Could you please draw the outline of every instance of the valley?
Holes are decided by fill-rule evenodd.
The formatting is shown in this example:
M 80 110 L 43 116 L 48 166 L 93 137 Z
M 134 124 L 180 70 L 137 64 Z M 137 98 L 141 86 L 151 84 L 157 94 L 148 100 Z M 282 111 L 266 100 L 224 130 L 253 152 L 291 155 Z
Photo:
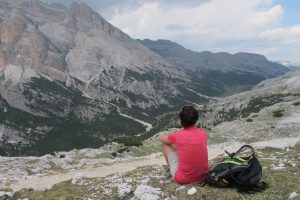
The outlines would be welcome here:
M 296 61 L 293 65 L 287 61 L 274 62 L 261 54 L 235 51 L 234 53 L 223 52 L 221 47 L 219 52 L 206 51 L 201 45 L 198 52 L 188 49 L 174 41 L 163 39 L 136 39 L 121 30 L 129 30 L 116 27 L 99 14 L 99 10 L 84 3 L 53 3 L 49 1 L 29 0 L 0 0 L 0 200 L 15 199 L 26 200 L 81 199 L 85 200 L 104 199 L 152 199 L 283 199 L 296 200 L 300 193 L 300 70 Z M 177 113 L 185 105 L 193 105 L 199 113 L 198 127 L 205 129 L 208 134 L 209 161 L 211 166 L 224 156 L 224 150 L 234 151 L 244 144 L 254 145 L 263 168 L 263 178 L 271 187 L 262 193 L 250 195 L 240 194 L 236 190 L 175 184 L 171 178 L 161 151 L 159 136 L 181 129 Z M 191 189 L 197 192 L 193 195 L 188 194 Z M 147 28 L 155 25 L 146 23 Z
M 150 137 L 160 131 L 175 125 L 174 114 L 184 105 L 191 104 L 200 108 L 212 102 L 219 101 L 222 97 L 250 89 L 260 81 L 282 75 L 290 70 L 284 66 L 270 61 L 261 55 L 246 53 L 230 54 L 226 53 L 194 52 L 169 41 L 136 40 L 108 22 L 99 14 L 83 3 L 74 3 L 68 7 L 49 4 L 35 0 L 8 1 L 0 0 L 0 7 L 0 101 L 0 156 L 40 156 L 58 151 L 67 151 L 77 148 L 97 148 L 120 137 L 124 138 L 134 136 L 141 141 Z

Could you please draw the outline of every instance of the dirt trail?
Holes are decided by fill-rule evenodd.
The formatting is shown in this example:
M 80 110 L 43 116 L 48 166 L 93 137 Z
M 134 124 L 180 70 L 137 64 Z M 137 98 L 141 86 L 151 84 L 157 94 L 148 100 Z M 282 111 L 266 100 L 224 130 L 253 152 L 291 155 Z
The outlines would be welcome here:
M 161 154 L 156 156 L 147 156 L 126 161 L 118 162 L 112 164 L 107 166 L 103 166 L 98 168 L 88 168 L 77 170 L 70 171 L 65 173 L 58 173 L 45 176 L 38 175 L 34 175 L 25 179 L 21 179 L 17 182 L 11 184 L 10 187 L 15 191 L 21 190 L 23 188 L 32 188 L 35 190 L 41 190 L 49 188 L 58 183 L 72 179 L 76 174 L 81 173 L 84 177 L 88 178 L 105 177 L 112 174 L 117 173 L 123 173 L 131 171 L 138 167 L 158 165 L 164 165 L 166 164 L 162 155 Z M 251 145 L 258 147 L 271 144 L 284 146 L 293 146 L 300 141 L 300 137 L 294 137 L 292 138 L 287 138 L 277 139 L 266 141 L 256 142 Z M 237 143 L 229 146 L 209 148 L 209 159 L 212 159 L 219 155 L 223 154 L 225 149 L 230 152 L 238 150 L 237 149 L 242 145 Z

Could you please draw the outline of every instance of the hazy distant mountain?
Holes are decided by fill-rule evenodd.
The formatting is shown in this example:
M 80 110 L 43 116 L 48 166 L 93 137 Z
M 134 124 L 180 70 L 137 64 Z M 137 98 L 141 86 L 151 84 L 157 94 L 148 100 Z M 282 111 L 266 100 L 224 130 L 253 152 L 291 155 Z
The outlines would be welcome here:
M 275 61 L 278 63 L 285 66 L 290 69 L 295 69 L 300 68 L 300 62 L 296 62 L 282 61 Z
M 167 60 L 174 65 L 184 69 L 190 74 L 199 79 L 203 81 L 203 84 L 210 84 L 211 87 L 215 87 L 215 95 L 221 95 L 226 91 L 230 93 L 237 91 L 230 91 L 230 89 L 239 90 L 248 89 L 259 82 L 268 78 L 272 78 L 285 73 L 290 69 L 280 64 L 269 61 L 262 55 L 247 53 L 241 53 L 231 54 L 223 52 L 217 53 L 212 53 L 207 51 L 199 52 L 195 52 L 185 48 L 177 43 L 167 40 L 160 40 L 154 41 L 147 39 L 143 40 L 138 40 L 143 44 Z
M 285 66 L 300 66 L 300 62 L 293 62 L 282 60 L 280 61 L 276 61 L 276 62 Z

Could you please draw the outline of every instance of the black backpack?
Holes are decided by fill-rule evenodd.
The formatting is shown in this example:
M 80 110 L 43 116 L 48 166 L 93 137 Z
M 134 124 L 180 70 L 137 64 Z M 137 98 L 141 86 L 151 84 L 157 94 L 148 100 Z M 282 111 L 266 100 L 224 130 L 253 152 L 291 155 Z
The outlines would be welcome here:
M 220 187 L 237 187 L 239 192 L 246 193 L 260 192 L 267 188 L 267 183 L 263 182 L 260 182 L 262 175 L 262 168 L 257 158 L 253 147 L 249 145 L 243 145 L 238 151 L 234 153 L 230 153 L 225 151 L 229 156 L 225 158 L 210 170 L 208 174 L 207 183 L 209 186 Z M 247 150 L 251 150 L 251 155 L 242 157 L 237 155 Z

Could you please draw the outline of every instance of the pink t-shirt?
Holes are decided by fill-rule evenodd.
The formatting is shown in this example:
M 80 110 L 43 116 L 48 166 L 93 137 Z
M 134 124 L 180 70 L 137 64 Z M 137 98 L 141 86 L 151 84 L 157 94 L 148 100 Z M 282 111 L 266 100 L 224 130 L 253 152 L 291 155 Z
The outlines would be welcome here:
M 205 130 L 198 128 L 194 126 L 188 128 L 177 131 L 168 135 L 168 139 L 171 144 L 175 144 L 177 151 L 179 162 L 177 171 L 174 178 L 176 182 L 182 184 L 197 183 L 201 183 L 205 181 L 207 175 L 208 169 L 208 161 L 207 138 L 207 134 Z

